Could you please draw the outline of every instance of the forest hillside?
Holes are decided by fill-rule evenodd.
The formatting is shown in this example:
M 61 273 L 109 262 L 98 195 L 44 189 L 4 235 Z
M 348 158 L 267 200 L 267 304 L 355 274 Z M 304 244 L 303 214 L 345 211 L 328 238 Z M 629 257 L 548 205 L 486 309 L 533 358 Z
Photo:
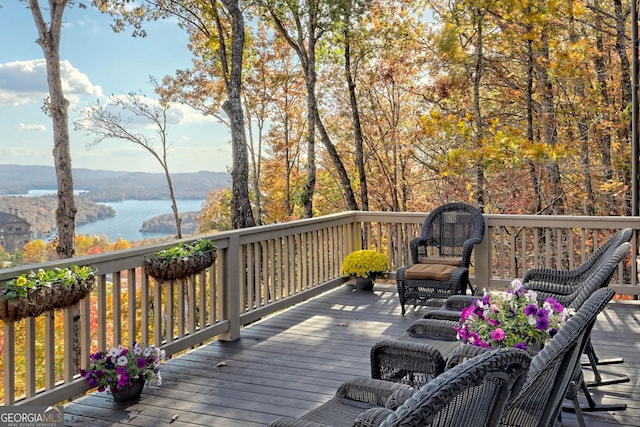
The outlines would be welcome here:
M 106 202 L 128 200 L 134 199 L 138 200 L 169 199 L 169 194 L 166 179 L 163 173 L 151 173 L 82 169 L 74 169 L 73 173 L 74 181 L 74 188 L 78 191 L 82 191 L 85 197 L 96 202 Z M 29 190 L 40 189 L 57 189 L 55 167 L 40 166 L 0 165 L 0 195 L 7 195 L 26 194 Z M 230 182 L 230 175 L 225 172 L 198 171 L 191 173 L 176 173 L 171 175 L 177 199 L 206 199 L 208 193 L 214 190 L 228 187 Z
M 80 193 L 75 197 L 78 210 L 76 217 L 76 226 L 116 215 L 112 207 L 96 202 L 112 202 L 124 200 L 142 200 L 169 199 L 165 176 L 161 173 L 147 173 L 81 169 L 75 169 L 74 174 L 74 186 Z M 30 190 L 50 190 L 56 188 L 55 168 L 45 166 L 0 165 L 0 211 L 13 213 L 29 222 L 35 238 L 46 238 L 47 234 L 56 228 L 54 213 L 57 205 L 57 198 L 54 194 L 31 197 L 22 196 Z M 230 178 L 228 173 L 200 171 L 192 173 L 171 174 L 177 199 L 206 199 L 209 192 L 227 187 Z M 149 219 L 142 227 L 146 231 L 163 231 L 175 232 L 175 224 L 172 216 L 160 216 Z M 196 226 L 194 218 L 194 213 L 183 219 L 186 232 L 193 232 Z

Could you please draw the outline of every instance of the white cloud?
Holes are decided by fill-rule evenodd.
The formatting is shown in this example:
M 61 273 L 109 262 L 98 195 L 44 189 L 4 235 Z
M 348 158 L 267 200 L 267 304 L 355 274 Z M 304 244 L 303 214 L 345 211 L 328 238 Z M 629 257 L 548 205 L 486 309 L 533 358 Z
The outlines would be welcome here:
M 0 105 L 19 105 L 31 102 L 41 103 L 48 93 L 46 63 L 44 59 L 35 59 L 24 61 L 17 61 L 0 64 Z M 101 86 L 93 85 L 86 74 L 79 71 L 69 61 L 65 60 L 60 63 L 63 88 L 66 97 L 75 102 L 80 95 L 101 96 L 102 92 Z
M 46 131 L 46 127 L 45 125 L 37 124 L 27 124 L 21 123 L 18 125 L 18 129 L 22 131 Z

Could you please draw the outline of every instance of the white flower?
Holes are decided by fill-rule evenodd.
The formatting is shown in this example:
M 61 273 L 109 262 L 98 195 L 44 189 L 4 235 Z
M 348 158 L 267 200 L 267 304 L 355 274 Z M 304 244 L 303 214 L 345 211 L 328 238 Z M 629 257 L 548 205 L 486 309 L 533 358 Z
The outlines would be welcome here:
M 142 354 L 143 351 L 141 347 L 138 343 L 135 343 L 133 350 L 133 352 L 135 355 L 139 355 Z
M 119 366 L 126 366 L 128 362 L 128 359 L 126 355 L 122 355 L 124 356 L 119 356 L 116 363 Z
M 144 349 L 143 354 L 143 355 L 145 358 L 150 356 L 152 351 L 153 350 L 149 347 L 148 347 Z
M 111 348 L 108 353 L 108 357 L 112 358 L 116 358 L 120 355 L 121 351 L 116 348 Z

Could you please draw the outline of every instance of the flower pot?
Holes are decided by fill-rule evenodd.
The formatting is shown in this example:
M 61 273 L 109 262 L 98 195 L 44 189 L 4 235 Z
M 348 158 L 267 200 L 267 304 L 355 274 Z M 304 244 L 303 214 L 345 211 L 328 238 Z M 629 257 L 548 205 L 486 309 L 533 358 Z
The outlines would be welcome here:
M 361 290 L 372 290 L 373 288 L 373 280 L 369 278 L 367 278 L 357 277 L 356 284 L 356 289 Z
M 111 391 L 114 401 L 119 402 L 125 402 L 139 399 L 140 396 L 145 384 L 145 378 L 136 378 L 131 380 L 131 384 L 121 388 L 112 387 Z

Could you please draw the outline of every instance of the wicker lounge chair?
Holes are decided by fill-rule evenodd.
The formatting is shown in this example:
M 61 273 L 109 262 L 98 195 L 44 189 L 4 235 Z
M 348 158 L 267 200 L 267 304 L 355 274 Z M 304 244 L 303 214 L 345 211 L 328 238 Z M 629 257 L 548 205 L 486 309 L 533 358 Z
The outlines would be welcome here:
M 575 307 L 584 302 L 585 292 L 577 302 L 573 301 L 582 293 L 580 288 L 590 286 L 590 283 L 602 283 L 599 287 L 608 286 L 617 264 L 607 263 L 608 259 L 613 256 L 617 248 L 630 241 L 633 229 L 627 228 L 617 232 L 601 246 L 579 267 L 570 271 L 566 271 L 541 268 L 533 269 L 526 272 L 522 282 L 525 288 L 538 291 L 540 297 L 552 296 L 564 305 Z M 462 309 L 468 307 L 472 304 L 475 297 L 468 295 L 454 295 L 446 299 L 441 308 L 427 312 L 423 318 L 443 319 L 456 321 L 460 319 Z M 606 284 L 601 280 L 606 278 Z
M 567 322 L 559 332 L 533 359 L 525 383 L 520 392 L 507 406 L 500 422 L 500 426 L 521 427 L 551 426 L 561 418 L 562 400 L 573 395 L 572 391 L 579 387 L 580 357 L 596 318 L 616 292 L 609 288 L 602 288 L 593 293 L 588 299 Z M 469 345 L 465 345 L 458 348 L 447 362 L 447 366 L 454 365 L 465 359 L 487 351 L 483 348 Z M 581 413 L 577 418 L 582 421 Z
M 630 250 L 630 243 L 624 242 L 615 248 L 612 254 L 602 261 L 599 266 L 583 284 L 577 286 L 572 295 L 558 295 L 537 291 L 539 300 L 543 301 L 548 297 L 556 298 L 568 308 L 578 310 L 596 290 L 607 287 L 615 270 L 620 262 L 626 257 Z M 589 361 L 588 366 L 592 369 L 595 380 L 591 382 L 585 382 L 584 378 L 580 378 L 581 383 L 577 388 L 583 390 L 588 404 L 580 407 L 575 406 L 577 400 L 573 400 L 574 406 L 566 406 L 565 410 L 590 412 L 605 411 L 626 410 L 626 404 L 605 404 L 597 403 L 592 397 L 587 387 L 629 382 L 629 377 L 625 375 L 617 375 L 604 379 L 598 369 L 597 360 L 590 336 L 585 341 L 584 351 Z M 445 310 L 436 310 L 432 313 L 439 311 L 442 315 L 418 320 L 409 327 L 408 334 L 414 338 L 425 339 L 432 344 L 434 339 L 440 339 L 444 336 L 448 336 L 449 341 L 454 334 L 452 329 L 460 319 L 460 313 L 450 309 Z M 462 307 L 469 306 L 474 297 L 455 296 L 450 298 L 451 307 L 458 304 Z M 461 304 L 466 298 L 466 304 Z
M 512 394 L 518 393 L 524 381 L 531 359 L 525 352 L 514 349 L 498 349 L 464 362 L 443 373 L 413 393 L 413 389 L 403 385 L 386 381 L 360 378 L 343 384 L 334 398 L 299 418 L 282 417 L 271 423 L 271 427 L 284 426 L 309 427 L 332 426 L 443 426 L 495 426 Z M 379 395 L 373 391 L 389 390 Z M 369 386 L 375 383 L 378 388 Z
M 533 268 L 525 272 L 522 282 L 530 289 L 539 290 L 549 292 L 556 294 L 570 294 L 575 291 L 576 286 L 580 286 L 592 273 L 595 269 L 599 268 L 606 258 L 612 254 L 618 246 L 626 242 L 630 242 L 634 231 L 630 228 L 625 228 L 618 231 L 599 247 L 598 247 L 588 259 L 575 269 L 569 270 L 561 270 L 546 268 Z
M 596 289 L 608 286 L 619 263 L 626 257 L 630 250 L 630 245 L 629 241 L 624 241 L 616 246 L 612 245 L 598 260 L 583 283 L 573 286 L 571 294 L 557 294 L 547 291 L 536 290 L 539 301 L 543 301 L 548 297 L 552 297 L 567 307 L 573 309 L 578 309 Z M 441 308 L 425 314 L 425 319 L 418 320 L 409 328 L 409 332 L 416 336 L 427 338 L 433 338 L 435 333 L 434 328 L 440 327 L 434 321 L 439 320 L 459 321 L 462 308 L 470 306 L 476 298 L 472 296 L 460 295 L 450 297 Z M 599 362 L 590 338 L 587 342 L 585 353 L 588 359 L 588 364 L 594 372 L 594 381 L 584 384 L 591 387 L 623 383 L 631 381 L 627 375 L 615 375 L 604 379 L 597 366 L 603 364 L 621 363 L 623 360 L 611 360 Z M 583 407 L 584 411 L 603 411 L 622 410 L 626 409 L 626 405 L 598 405 L 588 397 L 589 407 Z M 562 285 L 551 284 L 547 289 L 554 289 Z M 529 282 L 523 285 L 528 288 Z
M 472 205 L 457 202 L 442 205 L 431 212 L 423 223 L 420 237 L 414 238 L 410 241 L 410 250 L 413 264 L 400 267 L 396 272 L 396 278 L 400 303 L 404 315 L 406 305 L 441 305 L 448 296 L 465 293 L 467 286 L 471 287 L 469 280 L 469 269 L 473 247 L 482 241 L 485 229 L 485 223 L 482 213 Z

